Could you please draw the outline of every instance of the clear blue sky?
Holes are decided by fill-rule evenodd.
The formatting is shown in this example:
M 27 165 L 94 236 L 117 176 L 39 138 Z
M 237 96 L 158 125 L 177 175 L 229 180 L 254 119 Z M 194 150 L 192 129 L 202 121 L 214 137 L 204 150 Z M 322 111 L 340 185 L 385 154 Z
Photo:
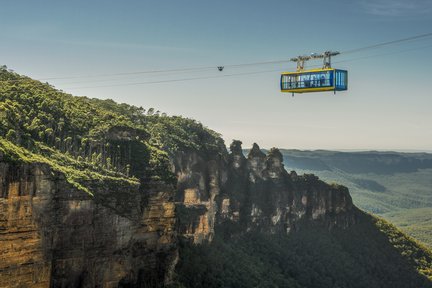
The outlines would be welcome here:
M 29 1 L 2 1 L 0 12 L 0 62 L 20 73 L 39 79 L 52 77 L 93 75 L 189 67 L 213 66 L 287 59 L 302 54 L 332 50 L 343 51 L 420 34 L 432 32 L 432 4 L 431 0 L 295 1 L 209 1 L 205 0 L 161 1 Z M 51 79 L 50 83 L 72 94 L 111 99 L 149 108 L 153 107 L 172 115 L 182 115 L 199 120 L 205 125 L 221 133 L 228 144 L 233 139 L 240 139 L 246 148 L 255 142 L 266 148 L 273 147 L 307 149 L 403 149 L 432 150 L 432 97 L 430 86 L 432 55 L 432 37 L 354 54 L 341 55 L 334 59 L 334 67 L 349 69 L 349 91 L 334 95 L 330 93 L 303 94 L 293 97 L 279 92 L 279 72 L 296 69 L 294 63 L 241 67 L 228 67 L 221 73 L 217 69 L 198 72 L 169 73 L 162 75 L 147 74 L 118 77 Z M 93 87 L 131 83 L 258 72 L 274 71 L 240 76 L 167 83 L 105 87 Z M 382 57 L 370 57 L 381 54 L 387 54 Z

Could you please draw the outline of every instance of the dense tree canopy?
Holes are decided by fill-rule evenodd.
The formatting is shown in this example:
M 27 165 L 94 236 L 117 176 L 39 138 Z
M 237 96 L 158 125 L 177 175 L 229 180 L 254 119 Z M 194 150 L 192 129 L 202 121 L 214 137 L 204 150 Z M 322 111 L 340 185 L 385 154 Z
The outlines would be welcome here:
M 330 231 L 319 225 L 306 225 L 300 230 L 287 235 L 270 235 L 251 231 L 244 234 L 229 234 L 222 232 L 227 227 L 219 227 L 213 243 L 202 245 L 192 245 L 187 242 L 181 244 L 180 261 L 177 267 L 177 277 L 173 287 L 278 287 L 350 288 L 377 287 L 383 288 L 432 287 L 432 255 L 425 247 L 408 237 L 393 226 L 383 220 L 362 213 L 360 222 L 346 229 L 336 228 Z
M 0 150 L 12 160 L 37 161 L 47 163 L 66 174 L 69 181 L 83 188 L 82 180 L 88 178 L 109 177 L 134 184 L 141 180 L 164 180 L 172 183 L 174 179 L 170 169 L 169 156 L 180 150 L 193 149 L 198 151 L 219 152 L 224 150 L 224 144 L 219 135 L 193 120 L 177 116 L 169 117 L 153 108 L 146 109 L 125 104 L 119 104 L 111 100 L 92 99 L 85 97 L 75 97 L 58 90 L 47 83 L 43 83 L 7 70 L 4 65 L 0 69 Z M 83 178 L 83 173 L 89 176 Z

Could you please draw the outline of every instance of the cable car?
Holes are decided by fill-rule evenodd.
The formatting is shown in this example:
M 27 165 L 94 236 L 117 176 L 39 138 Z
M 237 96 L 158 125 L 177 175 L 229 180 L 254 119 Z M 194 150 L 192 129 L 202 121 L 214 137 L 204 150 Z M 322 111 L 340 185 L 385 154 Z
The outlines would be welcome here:
M 331 67 L 331 56 L 339 55 L 339 52 L 334 52 L 328 51 L 321 54 L 313 54 L 310 56 L 299 56 L 290 60 L 297 62 L 297 72 L 285 72 L 281 73 L 280 86 L 281 92 L 298 93 L 300 93 L 330 91 L 344 91 L 348 89 L 348 71 L 339 69 L 335 69 Z M 324 60 L 323 67 L 319 69 L 305 70 L 304 65 L 305 61 L 322 57 Z

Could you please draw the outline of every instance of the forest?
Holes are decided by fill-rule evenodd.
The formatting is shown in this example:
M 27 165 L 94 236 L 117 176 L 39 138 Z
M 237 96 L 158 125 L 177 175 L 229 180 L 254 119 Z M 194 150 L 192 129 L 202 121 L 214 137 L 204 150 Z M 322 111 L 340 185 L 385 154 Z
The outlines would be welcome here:
M 404 234 L 387 221 L 364 214 L 359 224 L 354 225 L 347 229 L 334 229 L 329 231 L 317 225 L 310 225 L 299 231 L 287 235 L 267 234 L 252 232 L 234 235 L 222 231 L 227 228 L 219 226 L 219 233 L 212 243 L 200 246 L 192 245 L 187 242 L 181 242 L 180 261 L 177 267 L 177 280 L 173 287 L 292 287 L 300 288 L 315 287 L 361 288 L 366 287 L 432 287 L 431 282 L 426 280 L 425 275 L 432 280 L 432 254 L 423 246 Z
M 66 175 L 67 180 L 78 188 L 92 194 L 91 189 L 84 183 L 91 179 L 102 179 L 130 185 L 138 185 L 142 182 L 162 180 L 173 184 L 175 180 L 169 162 L 169 156 L 180 150 L 193 149 L 199 151 L 218 151 L 225 146 L 219 134 L 205 127 L 197 121 L 179 116 L 169 116 L 152 108 L 146 109 L 125 104 L 118 104 L 111 100 L 92 99 L 85 97 L 76 97 L 58 90 L 48 83 L 43 83 L 13 72 L 5 66 L 0 66 L 0 151 L 12 161 L 35 161 L 47 164 Z M 134 157 L 138 152 L 141 157 Z

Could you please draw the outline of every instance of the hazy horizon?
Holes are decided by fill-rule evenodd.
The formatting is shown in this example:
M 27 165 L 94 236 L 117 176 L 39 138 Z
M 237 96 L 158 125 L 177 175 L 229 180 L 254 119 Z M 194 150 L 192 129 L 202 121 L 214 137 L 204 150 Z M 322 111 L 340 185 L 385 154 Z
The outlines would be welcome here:
M 259 145 L 260 149 L 265 150 L 269 150 L 274 147 L 279 149 L 280 150 L 292 150 L 306 152 L 324 151 L 335 152 L 387 152 L 408 153 L 423 153 L 432 154 L 432 150 L 427 150 L 405 149 L 353 149 L 322 149 L 318 148 L 314 149 L 290 148 L 276 147 L 275 146 L 271 147 L 262 147 L 257 143 L 255 143 Z M 242 144 L 242 149 L 244 150 L 248 150 L 252 149 L 252 146 L 248 147 L 243 146 Z M 229 145 L 226 147 L 229 148 Z

